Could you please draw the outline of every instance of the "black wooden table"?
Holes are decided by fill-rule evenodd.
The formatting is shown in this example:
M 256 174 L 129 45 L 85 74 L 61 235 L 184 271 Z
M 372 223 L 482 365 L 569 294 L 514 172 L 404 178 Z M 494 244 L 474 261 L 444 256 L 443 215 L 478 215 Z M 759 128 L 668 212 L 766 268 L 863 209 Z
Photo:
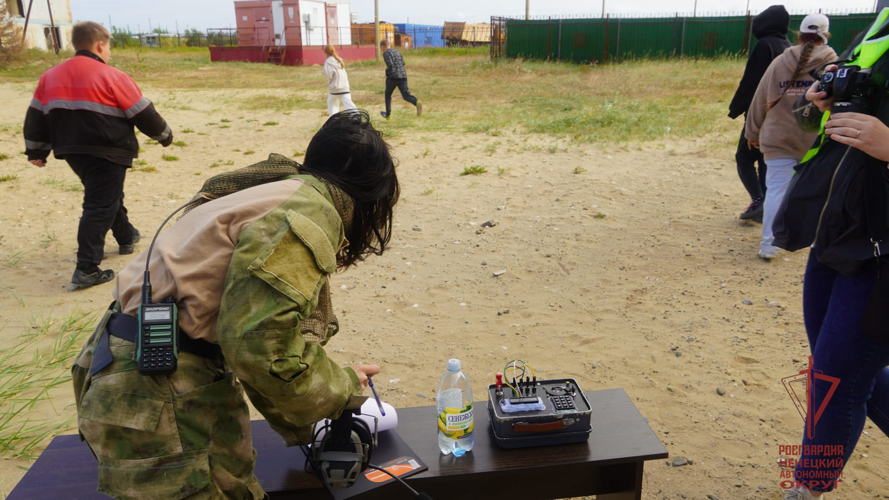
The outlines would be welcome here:
M 472 452 L 460 458 L 442 455 L 438 448 L 436 432 L 436 412 L 434 406 L 398 409 L 399 423 L 396 431 L 428 466 L 429 470 L 406 479 L 413 488 L 427 493 L 436 499 L 459 498 L 495 499 L 499 498 L 548 499 L 596 495 L 598 500 L 641 500 L 644 461 L 668 457 L 667 451 L 622 389 L 585 392 L 592 408 L 592 432 L 587 443 L 508 450 L 498 449 L 491 432 L 485 402 L 479 402 L 475 414 L 475 444 Z M 60 499 L 108 499 L 97 492 L 97 463 L 85 443 L 81 443 L 76 435 L 56 436 L 10 495 L 7 500 Z M 292 498 L 330 500 L 330 495 L 314 475 L 304 472 L 304 458 L 299 447 L 286 448 L 281 438 L 270 429 L 265 421 L 252 421 L 253 443 L 257 453 L 255 474 L 272 499 Z M 360 496 L 361 500 L 382 499 L 393 500 L 412 498 L 406 488 L 390 483 Z

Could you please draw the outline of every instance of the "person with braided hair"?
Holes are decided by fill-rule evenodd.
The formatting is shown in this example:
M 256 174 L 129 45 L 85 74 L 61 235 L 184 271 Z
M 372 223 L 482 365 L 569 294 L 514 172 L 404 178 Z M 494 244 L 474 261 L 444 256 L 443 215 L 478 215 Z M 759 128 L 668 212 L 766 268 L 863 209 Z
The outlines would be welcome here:
M 764 260 L 771 260 L 778 255 L 779 249 L 775 246 L 772 225 L 794 171 L 816 138 L 816 133 L 803 131 L 797 125 L 793 112 L 793 106 L 798 97 L 805 94 L 807 90 L 820 76 L 817 71 L 836 59 L 836 52 L 827 45 L 829 34 L 829 19 L 821 13 L 805 16 L 801 24 L 798 36 L 798 44 L 785 50 L 783 54 L 773 61 L 760 82 L 748 112 L 745 133 L 749 148 L 759 148 L 763 154 L 767 166 L 766 185 L 767 189 L 764 204 L 762 235 L 758 256 Z
M 400 192 L 394 163 L 387 144 L 371 124 L 366 112 L 343 112 L 330 117 L 309 143 L 303 165 L 275 153 L 263 162 L 210 178 L 191 202 L 189 211 L 157 238 L 153 253 L 143 252 L 119 273 L 113 295 L 115 301 L 71 367 L 80 433 L 99 461 L 98 492 L 119 499 L 263 499 L 265 495 L 253 472 L 257 454 L 252 445 L 250 416 L 245 395 L 287 446 L 311 444 L 313 423 L 360 406 L 369 377 L 381 372 L 376 364 L 354 364 L 345 368 L 327 356 L 324 347 L 340 329 L 330 298 L 329 275 L 385 251 L 392 233 L 393 210 Z M 151 272 L 154 297 L 158 302 L 168 299 L 178 304 L 180 333 L 177 371 L 168 375 L 141 375 L 134 360 L 135 344 L 125 336 L 137 313 L 146 263 Z

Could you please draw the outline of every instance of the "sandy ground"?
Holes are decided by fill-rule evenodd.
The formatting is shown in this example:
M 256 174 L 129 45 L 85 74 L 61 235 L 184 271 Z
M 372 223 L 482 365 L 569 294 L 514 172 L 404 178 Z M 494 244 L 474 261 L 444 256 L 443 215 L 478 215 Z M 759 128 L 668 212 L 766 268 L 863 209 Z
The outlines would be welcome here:
M 328 347 L 332 356 L 343 363 L 378 362 L 384 370 L 377 382 L 385 399 L 397 406 L 429 405 L 448 357 L 459 357 L 479 393 L 508 359 L 523 358 L 546 377 L 575 377 L 584 390 L 624 388 L 673 457 L 692 459 L 692 465 L 672 467 L 659 460 L 646 464 L 644 498 L 779 498 L 778 445 L 799 444 L 804 425 L 780 382 L 807 366 L 808 347 L 801 316 L 801 289 L 806 253 L 784 254 L 770 264 L 756 258 L 761 226 L 736 219 L 748 201 L 736 175 L 729 136 L 669 141 L 619 148 L 570 145 L 541 136 L 406 134 L 390 141 L 399 163 L 403 190 L 390 251 L 334 278 L 334 299 L 343 329 Z M 31 96 L 27 85 L 0 85 L 1 152 L 11 157 L 0 163 L 0 175 L 17 175 L 19 179 L 0 183 L 0 288 L 11 288 L 27 304 L 23 308 L 8 292 L 0 290 L 0 346 L 15 341 L 35 315 L 62 316 L 73 309 L 98 310 L 110 301 L 111 284 L 79 292 L 65 291 L 74 266 L 81 192 L 60 189 L 78 180 L 65 163 L 53 159 L 45 170 L 30 166 L 22 155 L 21 121 Z M 143 157 L 156 172 L 133 171 L 127 177 L 126 202 L 132 222 L 150 235 L 167 214 L 190 197 L 208 176 L 263 160 L 269 153 L 302 151 L 327 113 L 311 109 L 283 113 L 241 111 L 226 104 L 237 91 L 166 92 L 145 88 L 186 147 L 146 145 Z M 824 498 L 870 498 L 887 493 L 888 441 L 869 421 L 840 489 Z M 0 491 L 8 492 L 24 473 L 28 460 L 0 460 Z M 35 410 L 30 418 L 61 418 L 71 414 L 72 394 L 66 389 L 55 395 L 62 417 L 49 409 Z M 118 271 L 128 263 L 109 235 L 106 265 Z M 465 166 L 485 165 L 486 174 L 459 176 Z M 8 256 L 27 251 L 17 268 L 6 264 Z M 359 107 L 373 98 L 355 93 Z M 161 160 L 162 152 L 180 157 L 178 161 Z M 400 102 L 395 117 L 410 111 Z M 211 169 L 213 161 L 234 163 Z

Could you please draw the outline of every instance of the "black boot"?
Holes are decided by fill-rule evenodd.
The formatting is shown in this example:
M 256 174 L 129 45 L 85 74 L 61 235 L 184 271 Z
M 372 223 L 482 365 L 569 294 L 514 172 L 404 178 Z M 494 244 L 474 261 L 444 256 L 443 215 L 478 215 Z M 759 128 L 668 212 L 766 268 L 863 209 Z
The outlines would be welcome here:
M 141 239 L 141 235 L 139 231 L 134 226 L 133 231 L 133 238 L 131 244 L 122 245 L 124 244 L 119 245 L 119 255 L 126 255 L 133 254 L 135 250 L 135 244 Z
M 102 270 L 96 266 L 93 270 L 84 270 L 79 267 L 76 269 L 71 280 L 73 287 L 68 288 L 73 291 L 86 288 L 108 282 L 113 280 L 115 275 L 114 271 L 110 269 Z

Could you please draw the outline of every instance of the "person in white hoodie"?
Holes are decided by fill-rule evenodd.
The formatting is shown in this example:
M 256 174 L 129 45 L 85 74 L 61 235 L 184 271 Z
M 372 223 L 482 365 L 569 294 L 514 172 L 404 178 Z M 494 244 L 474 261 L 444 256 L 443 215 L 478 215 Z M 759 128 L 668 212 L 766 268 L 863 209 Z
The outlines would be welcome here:
M 347 74 L 344 68 L 344 61 L 336 52 L 335 47 L 331 45 L 326 45 L 324 51 L 328 57 L 323 66 L 323 73 L 329 80 L 328 86 L 329 94 L 327 104 L 330 117 L 339 112 L 341 102 L 345 111 L 358 109 L 351 99 L 350 88 Z
M 811 147 L 817 135 L 800 129 L 792 112 L 794 102 L 798 96 L 803 95 L 819 76 L 815 73 L 822 67 L 836 60 L 836 52 L 827 45 L 829 34 L 829 19 L 821 14 L 807 15 L 800 25 L 798 45 L 789 48 L 773 61 L 760 81 L 748 112 L 745 133 L 750 148 L 759 148 L 764 156 L 767 167 L 762 236 L 758 257 L 764 260 L 770 260 L 778 256 L 779 249 L 773 245 L 774 239 L 772 224 L 797 166 Z

